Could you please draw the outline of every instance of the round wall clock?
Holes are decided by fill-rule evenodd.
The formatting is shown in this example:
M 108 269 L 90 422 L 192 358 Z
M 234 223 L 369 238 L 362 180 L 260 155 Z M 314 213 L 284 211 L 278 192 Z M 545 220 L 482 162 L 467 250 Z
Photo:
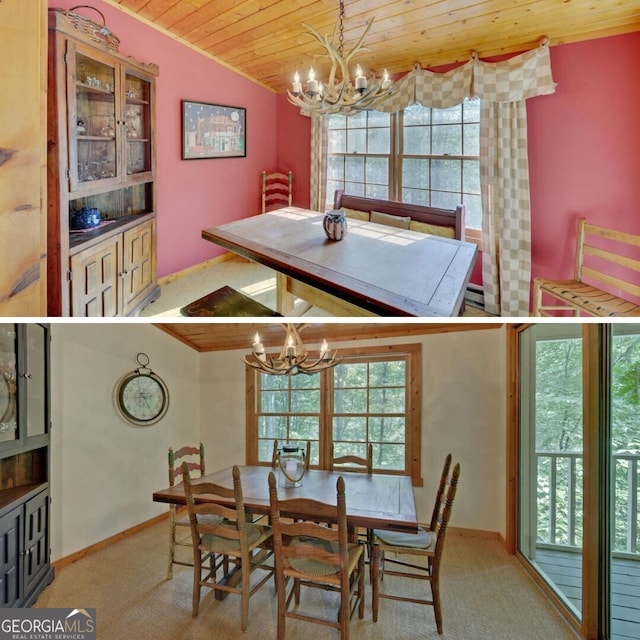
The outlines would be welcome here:
M 169 391 L 163 380 L 148 367 L 149 359 L 145 353 L 139 353 L 136 358 L 141 367 L 122 376 L 116 385 L 114 398 L 117 409 L 125 420 L 137 426 L 145 426 L 154 424 L 163 418 L 169 408 Z

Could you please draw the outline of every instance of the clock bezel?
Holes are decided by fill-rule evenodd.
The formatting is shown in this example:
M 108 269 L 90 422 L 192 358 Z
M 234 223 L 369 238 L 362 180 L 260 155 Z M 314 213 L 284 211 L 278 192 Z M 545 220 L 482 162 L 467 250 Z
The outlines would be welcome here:
M 166 414 L 168 410 L 170 401 L 168 388 L 164 381 L 156 374 L 151 371 L 146 374 L 136 370 L 128 373 L 122 376 L 116 385 L 114 395 L 114 399 L 116 407 L 119 413 L 124 420 L 136 426 L 150 426 L 159 422 Z M 147 420 L 142 420 L 133 415 L 127 407 L 124 397 L 124 393 L 129 383 L 141 377 L 146 377 L 152 379 L 158 386 L 162 393 L 163 398 L 161 407 L 159 412 L 151 418 Z

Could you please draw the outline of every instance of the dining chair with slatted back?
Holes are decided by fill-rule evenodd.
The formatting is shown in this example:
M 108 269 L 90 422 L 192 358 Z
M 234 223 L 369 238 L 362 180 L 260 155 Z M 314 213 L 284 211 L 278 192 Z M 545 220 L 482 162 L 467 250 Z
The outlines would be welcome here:
M 364 557 L 362 544 L 349 542 L 346 512 L 345 481 L 340 475 L 336 484 L 336 504 L 329 504 L 309 499 L 295 497 L 295 489 L 289 489 L 285 498 L 279 498 L 275 473 L 269 472 L 269 490 L 275 564 L 275 576 L 277 599 L 277 640 L 285 640 L 285 619 L 291 618 L 333 627 L 339 630 L 341 640 L 348 640 L 351 617 L 357 609 L 359 618 L 364 617 Z M 326 616 L 324 606 L 321 611 L 300 607 L 301 588 L 317 588 L 339 592 L 340 602 L 334 617 Z M 303 521 L 289 521 L 281 516 L 291 517 L 300 512 L 316 514 L 319 522 Z M 337 522 L 337 528 L 326 527 L 321 522 Z
M 334 445 L 332 442 L 330 450 L 329 470 L 341 472 L 365 472 L 369 474 L 373 473 L 373 444 L 367 445 L 367 454 L 366 458 L 353 455 L 346 455 L 335 457 L 334 452 Z M 367 562 L 369 564 L 372 552 L 373 532 L 370 528 L 359 532 L 359 538 L 365 542 L 367 551 Z
M 244 504 L 240 471 L 236 465 L 232 469 L 233 489 L 209 482 L 192 482 L 185 462 L 183 468 L 185 496 L 189 514 L 194 560 L 192 610 L 193 617 L 198 616 L 201 588 L 205 587 L 219 591 L 234 593 L 241 595 L 241 630 L 247 629 L 250 597 L 273 576 L 273 567 L 264 563 L 272 554 L 270 542 L 271 528 L 248 521 Z M 266 573 L 258 580 L 252 581 L 252 573 L 258 569 Z M 232 576 L 237 571 L 241 572 L 239 584 Z M 204 557 L 212 558 L 207 566 L 203 561 Z M 219 569 L 221 574 L 218 580 Z
M 346 455 L 335 457 L 334 450 L 334 445 L 332 442 L 330 452 L 329 471 L 339 471 L 337 472 L 348 471 L 346 472 L 357 471 L 369 473 L 373 473 L 373 444 L 367 445 L 367 454 L 366 458 L 353 455 Z
M 293 176 L 291 171 L 286 174 L 279 172 L 268 173 L 263 170 L 262 177 L 262 213 L 277 208 L 292 206 L 292 188 Z
M 179 547 L 192 547 L 188 516 L 178 517 L 176 505 L 172 503 L 169 508 L 169 519 L 170 523 L 169 530 L 169 551 L 167 579 L 171 579 L 173 575 L 173 565 L 192 566 L 190 550 L 188 554 L 189 561 L 183 559 L 179 552 L 177 553 Z M 201 442 L 199 447 L 189 446 L 184 446 L 175 450 L 171 446 L 168 450 L 168 463 L 169 485 L 173 486 L 182 482 L 183 476 L 182 463 L 186 461 L 191 474 L 196 473 L 202 476 L 205 472 L 205 462 L 204 447 Z
M 420 527 L 417 534 L 404 533 L 374 529 L 373 559 L 372 564 L 372 605 L 374 622 L 378 620 L 379 606 L 379 599 L 383 598 L 433 606 L 438 635 L 443 633 L 443 621 L 440 591 L 440 574 L 442 558 L 447 530 L 456 493 L 460 471 L 460 463 L 456 464 L 449 475 L 446 462 L 447 474 L 442 492 L 438 491 L 439 499 L 436 503 L 431 524 Z M 407 593 L 403 594 L 381 591 L 380 584 L 384 575 L 396 576 L 402 578 L 428 581 L 431 589 L 431 597 L 418 597 Z M 386 568 L 385 564 L 391 564 L 398 569 Z M 387 557 L 394 553 L 394 558 Z

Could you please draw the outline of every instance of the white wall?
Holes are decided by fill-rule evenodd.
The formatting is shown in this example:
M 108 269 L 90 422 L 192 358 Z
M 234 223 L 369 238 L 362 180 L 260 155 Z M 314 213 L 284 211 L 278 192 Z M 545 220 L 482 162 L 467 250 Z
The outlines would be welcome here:
M 420 519 L 429 519 L 445 456 L 451 452 L 455 461 L 461 462 L 461 478 L 452 521 L 453 526 L 505 533 L 506 467 L 506 404 L 505 375 L 506 341 L 504 329 L 489 329 L 480 331 L 466 331 L 367 342 L 370 344 L 397 344 L 421 342 L 423 346 L 422 467 L 424 487 L 414 489 Z M 245 401 L 244 366 L 239 357 L 245 352 L 233 351 L 202 354 L 202 438 L 208 452 L 216 451 L 216 464 L 208 468 L 245 463 Z M 350 345 L 335 343 L 331 347 L 339 349 Z
M 166 511 L 168 507 L 152 502 L 151 496 L 154 490 L 167 486 L 167 447 L 200 442 L 200 406 L 199 357 L 197 353 L 148 323 L 84 323 L 53 322 L 51 352 L 52 371 L 51 494 L 51 544 L 53 560 L 66 556 Z M 166 416 L 157 424 L 147 427 L 136 427 L 124 421 L 115 410 L 113 398 L 115 384 L 121 376 L 137 368 L 136 355 L 141 351 L 150 357 L 150 367 L 163 378 L 170 391 L 170 405 Z
M 239 351 L 199 354 L 148 323 L 76 322 L 66 321 L 52 323 L 52 454 L 51 459 L 52 529 L 51 534 L 52 560 L 62 558 L 166 511 L 166 506 L 151 501 L 153 491 L 168 485 L 166 459 L 167 447 L 204 442 L 208 471 L 245 462 L 245 377 Z M 452 521 L 453 526 L 505 533 L 505 334 L 503 328 L 384 340 L 398 344 L 421 342 L 423 346 L 423 427 L 422 464 L 424 487 L 415 490 L 420 519 L 428 519 L 445 455 L 450 451 L 463 468 Z M 120 418 L 113 405 L 113 389 L 120 376 L 136 368 L 136 353 L 146 352 L 152 369 L 163 377 L 170 390 L 171 403 L 168 413 L 158 424 L 148 427 L 133 427 Z

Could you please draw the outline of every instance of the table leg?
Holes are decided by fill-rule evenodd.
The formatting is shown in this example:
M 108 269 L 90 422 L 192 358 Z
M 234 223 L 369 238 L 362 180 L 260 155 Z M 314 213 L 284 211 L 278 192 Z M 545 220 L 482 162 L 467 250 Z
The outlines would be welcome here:
M 294 310 L 295 304 L 295 297 L 288 291 L 288 277 L 282 273 L 276 272 L 276 311 L 284 316 L 291 315 Z

